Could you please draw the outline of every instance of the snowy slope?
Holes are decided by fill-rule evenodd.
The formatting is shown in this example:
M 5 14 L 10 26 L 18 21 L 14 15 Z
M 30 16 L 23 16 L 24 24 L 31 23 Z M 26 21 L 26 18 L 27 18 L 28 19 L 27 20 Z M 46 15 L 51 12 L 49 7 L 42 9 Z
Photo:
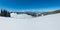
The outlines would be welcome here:
M 28 19 L 30 18 L 22 19 L 12 18 L 4 17 L 0 17 L 0 30 L 60 30 L 60 14 L 52 14 L 54 15 L 49 15 L 40 17 L 32 18 Z M 21 17 L 20 16 L 20 18 L 21 18 Z

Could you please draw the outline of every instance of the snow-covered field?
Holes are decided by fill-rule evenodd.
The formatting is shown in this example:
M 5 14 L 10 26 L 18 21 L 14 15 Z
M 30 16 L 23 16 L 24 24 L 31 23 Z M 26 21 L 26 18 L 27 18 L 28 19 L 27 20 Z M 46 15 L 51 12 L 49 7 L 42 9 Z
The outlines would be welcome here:
M 58 14 L 56 14 L 44 16 L 34 18 L 30 16 L 24 14 L 22 15 L 21 13 L 20 17 L 18 14 L 18 18 L 16 15 L 12 15 L 12 17 L 11 18 L 7 17 L 0 17 L 0 30 L 60 30 L 60 13 Z M 23 15 L 24 15 L 24 16 L 23 17 Z M 14 18 L 15 17 L 17 18 Z

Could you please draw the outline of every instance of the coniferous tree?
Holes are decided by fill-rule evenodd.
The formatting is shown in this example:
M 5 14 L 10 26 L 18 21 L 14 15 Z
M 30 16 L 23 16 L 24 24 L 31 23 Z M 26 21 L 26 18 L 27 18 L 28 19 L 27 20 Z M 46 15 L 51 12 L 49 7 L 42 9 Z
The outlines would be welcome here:
M 8 17 L 10 17 L 10 12 L 9 12 L 5 10 L 1 10 L 1 16 Z

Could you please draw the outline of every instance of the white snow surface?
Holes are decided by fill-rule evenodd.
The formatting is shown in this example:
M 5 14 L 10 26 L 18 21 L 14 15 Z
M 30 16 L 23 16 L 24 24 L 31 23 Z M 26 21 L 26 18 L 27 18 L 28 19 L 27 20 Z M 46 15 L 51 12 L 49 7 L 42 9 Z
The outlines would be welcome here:
M 11 13 L 11 17 L 13 18 L 24 19 L 28 18 L 32 18 L 32 16 L 25 14 L 21 14 Z
M 40 17 L 32 18 L 33 17 L 29 18 L 28 17 L 26 18 L 19 19 L 17 18 L 3 17 L 0 17 L 0 30 L 60 30 L 60 13 L 58 14 L 56 14 L 44 16 Z M 22 17 L 24 17 L 23 15 Z M 14 16 L 15 16 L 15 15 L 14 14 Z M 21 18 L 21 17 L 20 16 L 20 18 Z

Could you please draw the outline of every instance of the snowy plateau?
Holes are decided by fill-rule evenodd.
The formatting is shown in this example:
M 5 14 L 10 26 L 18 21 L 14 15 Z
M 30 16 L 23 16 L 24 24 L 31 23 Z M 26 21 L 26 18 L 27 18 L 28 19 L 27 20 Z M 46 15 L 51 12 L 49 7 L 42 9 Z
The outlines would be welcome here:
M 56 14 L 49 15 L 37 17 L 33 17 L 29 15 L 24 14 L 18 15 L 13 13 L 12 12 L 11 17 L 0 17 L 0 30 L 60 30 L 60 13 Z

